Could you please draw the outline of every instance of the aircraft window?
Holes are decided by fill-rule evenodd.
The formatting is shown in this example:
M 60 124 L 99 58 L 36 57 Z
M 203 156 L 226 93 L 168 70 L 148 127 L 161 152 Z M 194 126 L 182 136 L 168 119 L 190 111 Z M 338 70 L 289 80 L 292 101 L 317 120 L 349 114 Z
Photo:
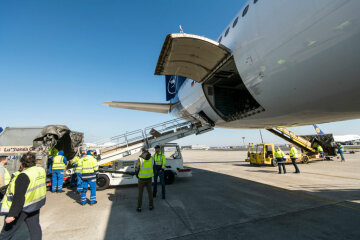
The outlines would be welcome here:
M 259 0 L 254 0 L 253 4 L 254 3 L 255 5 L 258 1 Z
M 221 36 L 218 41 L 220 43 L 222 39 L 222 36 Z
M 225 37 L 228 35 L 230 28 L 227 28 L 227 29 L 225 33 Z
M 238 21 L 238 16 L 234 21 L 232 27 L 234 28 L 236 25 Z
M 243 17 L 247 14 L 249 7 L 249 5 L 247 5 L 243 11 L 242 16 Z

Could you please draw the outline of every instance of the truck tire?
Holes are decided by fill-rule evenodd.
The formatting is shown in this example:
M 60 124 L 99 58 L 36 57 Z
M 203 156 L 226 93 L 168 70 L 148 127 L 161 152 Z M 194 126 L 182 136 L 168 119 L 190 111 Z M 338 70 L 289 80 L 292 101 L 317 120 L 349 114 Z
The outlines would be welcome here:
M 175 180 L 175 176 L 173 172 L 171 171 L 165 171 L 165 175 L 164 176 L 165 180 L 165 184 L 172 184 Z
M 279 165 L 278 164 L 276 158 L 273 158 L 271 161 L 271 165 L 275 167 Z
M 108 188 L 109 186 L 110 181 L 107 175 L 103 174 L 100 174 L 98 178 L 96 180 L 97 190 L 104 190 Z
M 302 164 L 303 163 L 307 164 L 309 159 L 308 156 L 303 156 L 302 160 Z

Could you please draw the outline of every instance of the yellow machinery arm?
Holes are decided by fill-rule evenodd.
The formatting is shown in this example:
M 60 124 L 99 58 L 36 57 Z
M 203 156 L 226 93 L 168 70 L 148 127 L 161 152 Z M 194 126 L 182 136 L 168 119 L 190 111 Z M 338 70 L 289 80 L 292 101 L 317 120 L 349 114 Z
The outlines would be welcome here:
M 307 152 L 313 152 L 313 153 L 317 152 L 313 147 L 312 149 L 311 142 L 301 137 L 296 135 L 292 132 L 286 129 L 287 128 L 282 128 L 278 127 L 280 128 L 272 128 L 266 129 L 270 132 L 291 143 Z

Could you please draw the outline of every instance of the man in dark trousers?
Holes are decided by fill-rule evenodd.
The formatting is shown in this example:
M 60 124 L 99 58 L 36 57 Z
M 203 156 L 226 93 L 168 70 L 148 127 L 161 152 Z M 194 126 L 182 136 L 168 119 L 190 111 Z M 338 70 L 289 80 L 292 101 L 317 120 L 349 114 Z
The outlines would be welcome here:
M 5 215 L 5 223 L 0 235 L 0 240 L 10 239 L 14 236 L 15 232 L 19 229 L 23 222 L 26 223 L 29 231 L 31 240 L 42 240 L 42 232 L 39 220 L 40 208 L 45 205 L 46 199 L 46 173 L 44 168 L 36 166 L 36 162 L 35 155 L 29 151 L 28 153 L 24 154 L 20 160 L 20 170 L 16 172 L 10 182 L 1 205 L 1 215 Z
M 142 148 L 142 154 L 140 155 L 135 168 L 135 171 L 138 178 L 138 201 L 137 212 L 141 212 L 142 203 L 143 191 L 144 187 L 146 187 L 148 193 L 149 203 L 149 209 L 152 210 L 154 209 L 153 201 L 152 188 L 152 178 L 154 175 L 154 165 L 155 167 L 154 161 L 150 154 L 146 148 Z
M 157 185 L 158 177 L 160 178 L 160 182 L 162 186 L 162 199 L 165 199 L 165 177 L 164 179 L 166 164 L 166 159 L 165 155 L 161 152 L 160 147 L 161 146 L 157 145 L 155 147 L 155 153 L 152 157 L 155 163 L 154 173 L 153 192 L 153 197 L 156 197 L 157 193 Z

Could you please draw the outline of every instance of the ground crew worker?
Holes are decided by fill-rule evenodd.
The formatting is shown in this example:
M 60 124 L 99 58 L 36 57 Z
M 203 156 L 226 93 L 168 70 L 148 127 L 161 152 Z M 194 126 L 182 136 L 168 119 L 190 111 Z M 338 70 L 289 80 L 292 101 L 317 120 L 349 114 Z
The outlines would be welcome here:
M 78 164 L 79 158 L 80 160 L 79 154 L 76 154 L 74 158 L 71 161 L 72 166 L 74 171 L 72 175 L 71 174 L 70 187 L 78 186 L 77 185 L 77 178 L 76 169 Z
M 8 162 L 8 157 L 6 156 L 0 156 L 0 187 L 2 187 L 8 185 L 11 179 L 11 177 L 8 171 L 5 166 Z
M 1 214 L 5 216 L 5 223 L 0 235 L 0 239 L 11 239 L 15 233 L 17 229 L 19 229 L 23 222 L 25 222 L 30 232 L 30 239 L 35 240 L 40 240 L 42 237 L 42 232 L 39 220 L 40 212 L 40 208 L 45 205 L 46 199 L 46 171 L 41 167 L 37 167 L 34 153 L 29 152 L 24 154 L 20 160 L 20 170 L 14 174 L 14 176 L 10 182 L 5 196 L 2 202 L 1 209 Z
M 152 188 L 151 183 L 152 185 L 152 178 L 154 175 L 154 167 L 155 165 L 154 160 L 151 156 L 147 149 L 144 148 L 137 162 L 135 169 L 136 175 L 138 178 L 138 202 L 137 211 L 141 213 L 142 204 L 143 190 L 145 186 L 146 188 L 148 193 L 149 203 L 149 209 L 152 210 L 154 209 L 153 201 Z
M 165 199 L 165 181 L 164 176 L 166 165 L 166 158 L 164 154 L 160 151 L 160 147 L 161 146 L 157 145 L 155 147 L 155 153 L 152 157 L 154 162 L 155 162 L 154 174 L 153 191 L 153 197 L 156 197 L 157 191 L 157 187 L 158 177 L 160 177 L 160 181 L 162 186 L 162 199 Z
M 92 156 L 93 152 L 89 151 L 88 151 L 86 156 L 81 160 L 80 164 L 81 172 L 82 184 L 81 201 L 81 205 L 85 205 L 87 201 L 86 197 L 86 193 L 89 186 L 90 186 L 90 205 L 93 205 L 97 203 L 96 198 L 96 179 L 99 173 L 99 169 L 97 160 Z
M 344 152 L 344 146 L 342 144 L 338 143 L 337 144 L 338 153 L 341 155 L 341 161 L 345 161 L 344 154 L 343 156 Z
M 48 152 L 49 156 L 48 163 L 48 172 L 49 174 L 52 173 L 52 165 L 54 157 L 56 157 L 57 156 L 59 151 L 58 150 L 57 148 L 53 147 L 54 148 L 50 148 Z
M 321 156 L 321 158 L 324 158 L 324 152 L 322 147 L 320 146 L 322 145 L 318 145 L 317 148 L 317 149 Z
M 281 166 L 282 166 L 284 173 L 285 174 L 286 174 L 285 163 L 285 155 L 281 149 L 279 148 L 281 147 L 277 147 L 277 151 L 275 152 L 275 156 L 278 164 L 278 168 L 279 172 L 277 173 L 281 174 L 282 173 L 281 170 Z
M 293 164 L 295 169 L 295 173 L 300 173 L 300 172 L 297 166 L 296 161 L 298 157 L 297 156 L 297 151 L 295 147 L 291 144 L 290 145 L 290 156 L 292 163 Z
M 55 158 L 54 156 L 52 167 L 52 192 L 63 192 L 62 188 L 63 186 L 63 175 L 67 164 L 67 160 L 65 156 L 64 155 L 63 157 L 64 153 L 61 149 L 58 153 L 58 154 Z
M 82 161 L 85 156 L 84 152 L 83 154 L 82 152 L 81 155 L 77 161 L 76 168 L 75 167 L 76 180 L 77 192 L 80 193 L 81 193 L 83 189 L 82 185 L 82 181 L 81 177 L 82 177 L 81 175 L 82 171 L 81 167 L 82 165 Z

